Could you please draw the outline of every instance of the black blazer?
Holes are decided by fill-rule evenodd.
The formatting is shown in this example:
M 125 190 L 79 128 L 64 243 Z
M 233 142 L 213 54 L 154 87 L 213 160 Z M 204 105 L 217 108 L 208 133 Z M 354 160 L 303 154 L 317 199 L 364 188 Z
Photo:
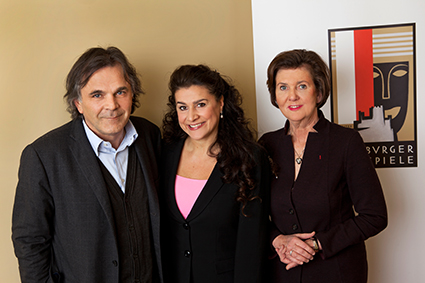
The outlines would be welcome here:
M 308 282 L 314 283 L 323 282 L 349 282 L 358 283 L 367 281 L 367 262 L 364 241 L 382 231 L 387 226 L 387 210 L 380 182 L 360 136 L 356 131 L 339 126 L 326 120 L 319 110 L 319 120 L 313 128 L 318 132 L 309 134 L 304 153 L 303 160 L 296 182 L 294 182 L 294 151 L 291 136 L 287 134 L 289 123 L 283 129 L 265 134 L 260 141 L 267 149 L 276 166 L 276 178 L 273 178 L 271 193 L 271 216 L 274 226 L 271 239 L 280 234 L 309 233 L 316 230 L 316 235 L 324 249 L 310 262 L 287 271 L 277 256 L 273 260 L 273 282 L 291 283 Z M 353 205 L 357 213 L 353 212 Z
M 241 213 L 241 205 L 236 200 L 237 185 L 231 184 L 224 184 L 221 179 L 223 175 L 216 164 L 216 166 L 188 216 L 185 220 L 180 212 L 176 203 L 174 186 L 177 169 L 184 142 L 183 139 L 176 144 L 163 147 L 162 170 L 163 176 L 160 194 L 161 202 L 161 228 L 164 276 L 165 282 L 182 283 L 217 283 L 236 282 L 241 283 L 260 282 L 266 257 L 268 232 L 267 234 L 270 168 L 268 160 L 264 151 L 256 152 L 256 175 L 257 185 L 254 191 L 261 199 L 250 201 L 245 210 L 249 217 L 244 217 Z
M 12 221 L 12 237 L 19 266 L 22 282 L 55 282 L 56 274 L 60 274 L 60 282 L 118 282 L 118 254 L 114 229 L 114 220 L 107 190 L 96 156 L 86 136 L 81 119 L 76 119 L 46 134 L 26 147 L 22 153 Z M 159 182 L 157 160 L 160 148 L 160 132 L 156 126 L 143 118 L 130 117 L 139 135 L 134 144 L 146 182 L 149 204 L 152 232 L 158 266 L 161 271 L 159 237 L 159 207 L 157 195 L 157 187 Z

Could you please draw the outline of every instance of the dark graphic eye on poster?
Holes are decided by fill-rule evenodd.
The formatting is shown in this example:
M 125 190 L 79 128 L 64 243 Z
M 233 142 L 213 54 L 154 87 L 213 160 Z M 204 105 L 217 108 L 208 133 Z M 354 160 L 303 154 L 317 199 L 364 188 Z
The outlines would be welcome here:
M 389 167 L 417 167 L 416 93 L 416 74 L 415 23 L 406 24 L 368 27 L 333 29 L 328 30 L 329 42 L 329 58 L 332 82 L 331 99 L 331 109 L 332 121 L 346 127 L 355 128 L 361 135 L 371 158 L 376 168 Z

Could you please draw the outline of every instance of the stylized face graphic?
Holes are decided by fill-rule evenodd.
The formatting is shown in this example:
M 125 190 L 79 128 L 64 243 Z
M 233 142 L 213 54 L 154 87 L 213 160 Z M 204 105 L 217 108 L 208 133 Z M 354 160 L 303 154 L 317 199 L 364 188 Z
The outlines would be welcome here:
M 391 115 L 391 126 L 396 134 L 402 127 L 406 118 L 409 87 L 408 88 L 409 81 L 409 62 L 405 62 L 385 63 L 378 63 L 374 64 L 374 102 L 375 106 L 383 105 L 386 119 Z

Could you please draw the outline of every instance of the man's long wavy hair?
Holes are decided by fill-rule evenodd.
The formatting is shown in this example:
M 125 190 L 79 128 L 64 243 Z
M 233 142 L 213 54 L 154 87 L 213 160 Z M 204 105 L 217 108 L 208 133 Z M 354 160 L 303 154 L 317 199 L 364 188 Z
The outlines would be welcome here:
M 224 100 L 224 104 L 222 112 L 223 116 L 219 122 L 217 140 L 209 147 L 209 155 L 216 157 L 218 165 L 223 174 L 223 183 L 235 183 L 239 188 L 236 198 L 242 205 L 242 213 L 248 202 L 256 198 L 251 192 L 254 188 L 256 184 L 254 168 L 255 166 L 254 149 L 258 146 L 254 138 L 254 133 L 250 126 L 249 121 L 245 118 L 243 109 L 241 108 L 242 98 L 238 90 L 231 84 L 229 79 L 224 77 L 217 72 L 204 65 L 183 65 L 176 69 L 171 76 L 169 84 L 169 89 L 171 93 L 168 98 L 168 111 L 165 115 L 162 128 L 164 140 L 168 143 L 173 143 L 188 136 L 180 127 L 177 114 L 175 94 L 179 89 L 188 88 L 195 85 L 205 87 L 219 101 L 222 96 Z M 218 147 L 220 150 L 218 154 L 213 154 L 212 149 Z

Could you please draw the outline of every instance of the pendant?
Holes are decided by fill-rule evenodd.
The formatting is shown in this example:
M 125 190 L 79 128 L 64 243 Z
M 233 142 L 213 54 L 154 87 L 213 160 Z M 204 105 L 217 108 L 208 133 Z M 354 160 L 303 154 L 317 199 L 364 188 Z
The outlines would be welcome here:
M 302 160 L 303 159 L 299 157 L 298 156 L 295 160 L 297 164 L 301 164 Z

